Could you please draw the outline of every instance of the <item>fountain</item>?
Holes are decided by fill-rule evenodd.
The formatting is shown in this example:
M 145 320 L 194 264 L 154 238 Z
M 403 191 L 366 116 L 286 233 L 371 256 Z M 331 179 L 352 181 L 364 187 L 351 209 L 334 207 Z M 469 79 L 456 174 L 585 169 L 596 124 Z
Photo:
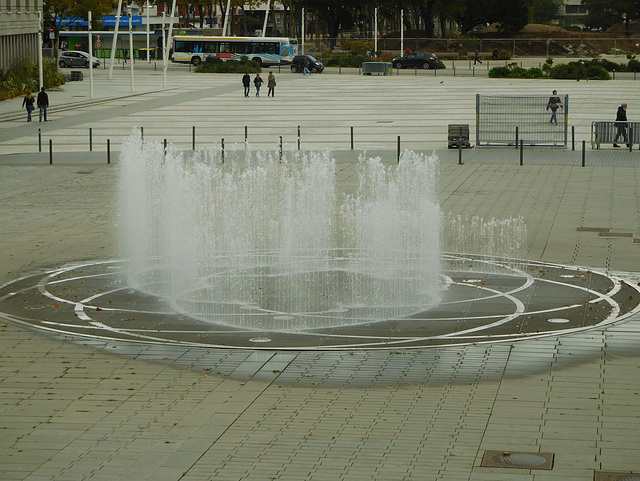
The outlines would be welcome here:
M 335 164 L 330 151 L 273 153 L 245 151 L 222 159 L 215 151 L 188 154 L 171 149 L 165 152 L 160 144 L 143 142 L 137 133 L 124 142 L 121 160 L 121 232 L 126 255 L 130 260 L 129 279 L 133 288 L 165 299 L 176 311 L 194 319 L 239 328 L 285 331 L 345 326 L 402 318 L 425 311 L 438 303 L 440 288 L 440 209 L 436 200 L 435 181 L 438 160 L 405 150 L 397 166 L 385 167 L 380 159 L 360 159 L 357 185 L 349 192 L 339 192 Z

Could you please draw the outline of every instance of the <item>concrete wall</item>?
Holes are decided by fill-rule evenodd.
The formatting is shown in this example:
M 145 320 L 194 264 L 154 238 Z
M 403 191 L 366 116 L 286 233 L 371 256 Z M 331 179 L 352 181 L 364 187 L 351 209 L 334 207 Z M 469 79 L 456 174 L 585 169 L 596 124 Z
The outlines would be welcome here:
M 0 70 L 7 70 L 16 60 L 28 58 L 37 63 L 38 55 L 38 32 L 39 26 L 38 11 L 42 11 L 42 0 L 0 0 Z

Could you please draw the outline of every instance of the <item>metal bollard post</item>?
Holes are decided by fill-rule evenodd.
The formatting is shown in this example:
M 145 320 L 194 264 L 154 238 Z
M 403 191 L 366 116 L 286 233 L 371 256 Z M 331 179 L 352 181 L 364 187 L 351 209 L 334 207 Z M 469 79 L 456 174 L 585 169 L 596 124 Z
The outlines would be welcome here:
M 50 164 L 53 164 L 53 158 L 52 143 L 52 139 L 49 139 L 49 156 Z
M 459 156 L 458 163 L 459 165 L 463 165 L 462 154 L 462 137 L 460 137 L 458 143 L 458 150 Z
M 613 74 L 613 80 L 615 80 L 616 71 L 614 68 L 612 72 Z
M 167 151 L 167 140 L 165 137 L 164 142 L 164 154 L 166 157 Z
M 141 140 L 144 141 L 144 128 L 142 127 L 140 127 L 141 136 Z
M 397 136 L 397 161 L 399 164 L 400 159 L 401 143 L 400 136 Z
M 89 150 L 91 153 L 92 149 L 92 128 L 89 128 Z
M 472 69 L 472 77 L 475 77 L 475 65 Z
M 282 136 L 279 136 L 279 158 L 280 162 L 282 162 L 283 156 L 283 143 Z
M 453 77 L 457 76 L 456 75 L 456 68 L 454 64 L 453 66 Z
M 584 139 L 582 142 L 582 167 L 585 167 L 585 156 L 586 146 L 586 142 Z
M 518 148 L 518 144 L 519 130 L 518 126 L 516 126 L 515 133 L 515 146 L 516 150 Z
M 297 140 L 298 150 L 301 150 L 301 129 L 299 125 L 298 124 L 297 135 Z
M 245 132 L 245 144 L 248 140 L 248 126 L 245 126 L 244 130 Z
M 42 152 L 42 135 L 40 127 L 38 130 L 38 138 L 39 152 Z
M 572 151 L 575 151 L 575 126 L 572 126 Z
M 110 150 L 111 152 L 110 145 L 110 139 L 107 139 L 107 164 L 110 164 Z
M 350 129 L 351 133 L 351 150 L 354 150 L 354 130 L 353 125 Z
M 224 142 L 224 138 L 222 138 L 221 141 L 221 159 L 223 164 L 224 164 L 225 158 L 225 151 Z
M 523 163 L 523 140 L 520 140 L 520 164 L 522 167 Z
M 196 127 L 194 126 L 192 126 L 192 150 L 196 151 L 195 150 L 196 146 Z

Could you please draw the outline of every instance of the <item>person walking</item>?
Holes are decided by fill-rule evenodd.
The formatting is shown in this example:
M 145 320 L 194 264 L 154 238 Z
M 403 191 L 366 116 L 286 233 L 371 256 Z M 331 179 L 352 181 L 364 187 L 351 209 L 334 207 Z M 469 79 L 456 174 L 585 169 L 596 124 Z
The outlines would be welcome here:
M 482 62 L 479 57 L 479 53 L 478 50 L 475 50 L 474 55 L 474 66 L 477 62 L 478 63 L 482 64 Z
M 270 71 L 268 76 L 268 80 L 267 84 L 268 88 L 268 96 L 270 96 L 274 97 L 274 89 L 276 85 L 276 82 L 275 77 L 272 71 Z
M 549 99 L 547 106 L 547 110 L 551 110 L 552 114 L 551 113 L 551 118 L 549 122 L 552 123 L 558 124 L 557 119 L 557 115 L 556 115 L 558 108 L 562 106 L 561 99 L 557 94 L 557 90 L 553 90 L 552 95 Z
M 627 133 L 627 117 L 626 115 L 627 105 L 628 104 L 624 103 L 618 108 L 616 118 L 616 124 L 617 132 L 614 141 L 613 147 L 620 147 L 617 143 L 619 137 L 622 136 L 628 148 L 630 146 L 629 143 Z
M 256 89 L 256 97 L 259 97 L 260 89 L 263 82 L 263 79 L 261 78 L 259 73 L 256 73 L 256 77 L 254 79 L 254 85 Z
M 26 107 L 27 113 L 27 122 L 31 122 L 32 120 L 32 112 L 34 109 L 35 98 L 33 97 L 32 92 L 28 90 L 22 104 L 22 107 Z
M 244 96 L 247 97 L 249 96 L 251 79 L 250 80 L 250 76 L 248 72 L 246 72 L 242 78 L 242 82 L 244 87 Z
M 578 67 L 578 72 L 577 81 L 580 81 L 581 77 L 583 77 L 588 80 L 588 79 L 585 74 L 585 65 L 584 60 L 581 60 Z
M 49 99 L 47 94 L 45 91 L 45 87 L 42 87 L 37 97 L 37 105 L 39 109 L 39 121 L 41 122 L 44 115 L 44 121 L 47 122 L 47 109 L 49 105 Z

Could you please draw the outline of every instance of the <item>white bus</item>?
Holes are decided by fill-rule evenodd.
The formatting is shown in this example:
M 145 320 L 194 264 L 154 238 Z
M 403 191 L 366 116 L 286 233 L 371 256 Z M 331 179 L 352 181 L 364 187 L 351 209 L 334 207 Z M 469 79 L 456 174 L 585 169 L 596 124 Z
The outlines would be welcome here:
M 289 38 L 267 37 L 224 37 L 202 36 L 174 36 L 173 41 L 173 47 L 170 59 L 176 63 L 190 63 L 196 66 L 203 62 L 208 56 L 215 56 L 225 60 L 232 59 L 237 60 L 243 57 L 247 57 L 262 66 L 278 65 L 282 63 L 290 63 L 292 56 Z

